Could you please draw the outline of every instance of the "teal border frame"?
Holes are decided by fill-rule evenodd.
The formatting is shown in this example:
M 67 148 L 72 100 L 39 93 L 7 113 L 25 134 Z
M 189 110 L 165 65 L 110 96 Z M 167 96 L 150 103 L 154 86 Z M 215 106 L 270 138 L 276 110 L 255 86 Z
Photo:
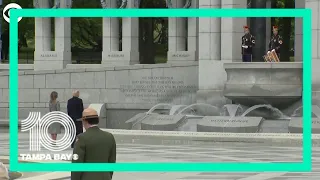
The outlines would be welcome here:
M 311 77 L 311 66 L 312 62 L 311 55 L 312 26 L 311 22 L 312 18 L 311 9 L 12 9 L 10 13 L 10 75 L 9 80 L 10 110 L 10 171 L 21 171 L 25 172 L 34 171 L 38 172 L 43 171 L 129 171 L 133 172 L 144 171 L 165 171 L 170 172 L 174 171 L 219 172 L 255 172 L 259 171 L 268 172 L 280 172 L 299 171 L 308 172 L 312 170 L 311 153 L 312 144 L 311 133 Z M 76 164 L 66 163 L 19 163 L 18 160 L 18 21 L 18 17 L 94 17 L 98 18 L 105 17 L 208 17 L 242 18 L 247 17 L 292 17 L 303 18 L 303 87 L 303 162 L 281 163 L 212 163 L 184 163 L 186 162 L 176 163 L 117 163 L 113 164 L 103 163 L 99 164 L 83 163 Z

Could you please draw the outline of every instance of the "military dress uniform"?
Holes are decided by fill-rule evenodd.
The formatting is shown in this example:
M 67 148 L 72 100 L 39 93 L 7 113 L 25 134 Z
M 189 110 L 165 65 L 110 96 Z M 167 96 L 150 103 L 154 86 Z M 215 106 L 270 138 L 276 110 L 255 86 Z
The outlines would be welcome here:
M 252 58 L 253 48 L 255 45 L 255 37 L 250 33 L 248 33 L 243 36 L 242 37 L 242 58 L 243 62 L 252 62 Z M 250 29 L 246 26 L 244 26 L 244 29 Z
M 269 51 L 272 51 L 274 49 L 276 52 L 279 59 L 280 59 L 280 55 L 281 45 L 283 44 L 283 40 L 281 36 L 279 34 L 275 35 L 273 34 L 270 40 L 269 45 Z M 278 27 L 274 26 L 273 28 L 274 32 L 275 30 L 278 31 Z

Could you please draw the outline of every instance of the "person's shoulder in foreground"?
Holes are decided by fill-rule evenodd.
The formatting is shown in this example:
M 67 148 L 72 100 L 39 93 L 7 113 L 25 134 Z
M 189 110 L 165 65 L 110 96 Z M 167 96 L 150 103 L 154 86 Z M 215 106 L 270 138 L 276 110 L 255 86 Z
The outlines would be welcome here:
M 11 179 L 9 178 L 9 174 L 8 170 L 4 164 L 0 162 L 0 180 L 7 180 Z
M 83 115 L 82 120 L 83 125 L 86 130 L 87 131 L 77 136 L 77 141 L 76 141 L 73 153 L 74 154 L 78 155 L 78 159 L 74 160 L 73 159 L 73 163 L 116 163 L 116 143 L 114 137 L 111 133 L 103 131 L 97 126 L 99 122 L 99 118 L 97 113 L 95 110 L 88 108 L 83 111 Z M 72 172 L 71 180 L 111 180 L 114 172 Z

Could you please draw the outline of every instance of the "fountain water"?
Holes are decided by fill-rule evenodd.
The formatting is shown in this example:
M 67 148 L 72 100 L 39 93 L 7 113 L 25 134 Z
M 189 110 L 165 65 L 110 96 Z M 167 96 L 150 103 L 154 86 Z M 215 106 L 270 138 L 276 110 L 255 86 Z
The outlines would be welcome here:
M 302 106 L 301 106 L 294 111 L 292 115 L 292 119 L 290 122 L 289 127 L 289 131 L 293 133 L 302 133 L 303 131 L 303 117 L 302 119 L 303 114 L 303 110 Z M 319 106 L 315 105 L 312 105 L 312 126 L 312 133 L 315 134 L 320 134 L 320 110 Z
M 162 106 L 167 106 L 171 108 L 173 106 L 175 106 L 171 104 L 159 103 L 161 104 L 157 104 L 151 108 L 150 109 L 146 114 L 151 114 L 153 111 Z
M 233 117 L 238 115 L 238 114 L 242 113 L 243 109 L 241 106 L 242 105 L 237 104 L 239 105 L 233 104 L 228 104 L 223 106 L 223 111 L 222 116 L 229 116 Z
M 266 104 L 256 105 L 249 108 L 244 111 L 244 108 L 239 104 L 228 104 L 223 106 L 222 109 L 212 105 L 203 103 L 197 103 L 189 105 L 177 105 L 160 103 L 154 106 L 147 112 L 139 114 L 127 121 L 128 123 L 132 123 L 131 129 L 154 130 L 165 130 L 190 131 L 194 132 L 208 130 L 222 132 L 256 132 L 261 130 L 263 125 L 265 126 L 263 132 L 268 131 L 274 132 L 277 127 L 274 127 L 274 120 L 269 120 L 273 122 L 265 122 L 262 117 L 247 117 L 250 113 L 255 112 L 259 109 L 263 108 L 268 110 L 267 114 L 273 114 L 273 116 L 283 120 L 288 118 L 278 109 Z M 165 108 L 168 107 L 169 111 L 165 114 L 153 113 L 157 108 Z M 281 122 L 278 120 L 277 123 L 282 124 L 280 130 L 286 132 L 282 126 L 287 126 L 288 122 Z M 205 112 L 203 108 L 207 108 L 208 114 L 198 112 Z M 205 126 L 209 127 L 212 126 L 211 130 Z
M 320 118 L 320 107 L 316 105 L 312 105 L 312 113 L 313 117 L 315 117 Z M 294 117 L 302 117 L 302 113 L 303 107 L 301 106 L 299 107 L 293 112 L 291 116 Z
M 271 105 L 266 104 L 262 104 L 260 105 L 255 105 L 247 109 L 241 116 L 244 117 L 250 113 L 251 112 L 257 109 L 262 108 L 266 108 L 270 110 L 274 113 L 275 113 L 278 118 L 281 119 L 288 119 L 289 117 L 283 114 L 280 110 L 276 108 L 271 106 Z
M 170 110 L 169 115 L 173 115 L 177 114 L 178 110 L 182 109 L 183 108 L 187 107 L 187 105 L 173 105 L 171 109 Z
M 190 114 L 186 115 L 186 119 L 187 117 L 186 123 L 182 124 L 178 127 L 177 126 L 177 130 L 182 131 L 191 131 L 196 132 L 197 130 L 197 126 L 198 120 L 202 119 L 204 116 L 204 114 L 199 115 L 201 116 L 193 115 L 196 114 L 196 110 L 193 109 L 193 107 L 197 107 L 197 112 L 202 111 L 203 113 L 203 109 L 200 107 L 206 107 L 211 109 L 210 113 L 219 114 L 220 110 L 218 107 L 209 104 L 201 103 L 195 103 L 197 104 L 192 104 L 188 106 L 186 106 L 176 114 L 179 115 L 180 115 L 186 111 L 190 109 L 191 109 L 191 116 Z
M 209 104 L 201 103 L 195 103 L 197 104 L 192 104 L 188 106 L 187 106 L 177 113 L 177 114 L 181 114 L 187 110 L 193 108 L 191 107 L 200 106 L 205 106 L 210 108 L 214 111 L 211 112 L 218 114 L 220 114 L 220 109 L 217 107 Z

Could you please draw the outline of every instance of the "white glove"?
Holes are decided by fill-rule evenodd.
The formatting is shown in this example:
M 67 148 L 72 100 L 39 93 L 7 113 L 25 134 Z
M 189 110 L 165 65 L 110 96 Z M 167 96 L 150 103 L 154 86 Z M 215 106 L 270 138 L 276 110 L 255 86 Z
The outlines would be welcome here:
M 246 49 L 249 47 L 245 45 L 241 46 Z

